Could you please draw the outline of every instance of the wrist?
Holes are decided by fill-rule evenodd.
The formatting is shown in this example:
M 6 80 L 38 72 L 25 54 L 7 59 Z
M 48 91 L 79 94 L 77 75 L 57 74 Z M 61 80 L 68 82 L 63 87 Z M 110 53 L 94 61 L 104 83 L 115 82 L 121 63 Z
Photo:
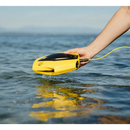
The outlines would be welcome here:
M 85 47 L 84 47 L 86 55 L 86 58 L 91 59 L 96 55 L 94 53 L 91 46 L 89 45 Z
M 98 53 L 97 48 L 97 47 L 91 43 L 91 44 L 85 47 L 86 48 L 87 56 L 90 60 L 92 58 Z

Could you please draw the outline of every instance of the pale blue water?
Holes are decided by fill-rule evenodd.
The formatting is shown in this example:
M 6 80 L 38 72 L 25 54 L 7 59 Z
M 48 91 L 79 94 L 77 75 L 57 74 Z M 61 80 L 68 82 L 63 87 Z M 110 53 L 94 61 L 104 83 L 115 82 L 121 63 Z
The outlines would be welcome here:
M 53 53 L 57 52 L 61 52 L 72 48 L 85 46 L 91 43 L 95 39 L 97 35 L 56 35 L 24 34 L 0 34 L 0 124 L 7 123 L 15 124 L 24 123 L 29 123 L 62 124 L 71 124 L 69 123 L 77 124 L 110 123 L 130 123 L 130 49 L 121 49 L 114 52 L 105 58 L 97 61 L 91 61 L 85 66 L 75 71 L 53 77 L 37 74 L 32 71 L 32 65 L 35 59 L 42 56 Z M 130 35 L 123 35 L 108 47 L 96 56 L 97 57 L 102 56 L 113 49 L 120 46 L 130 46 Z

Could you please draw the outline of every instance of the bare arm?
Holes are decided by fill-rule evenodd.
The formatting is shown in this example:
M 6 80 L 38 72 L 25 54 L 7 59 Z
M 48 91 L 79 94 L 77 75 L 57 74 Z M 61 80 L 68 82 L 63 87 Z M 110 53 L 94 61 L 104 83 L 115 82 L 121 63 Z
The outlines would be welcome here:
M 90 45 L 91 51 L 93 51 L 92 54 L 93 52 L 92 56 L 96 55 L 98 53 L 102 50 L 117 38 L 125 32 L 130 28 L 130 7 L 121 7 L 115 14 L 112 18 L 108 23 L 104 29 L 100 34 Z
M 96 38 L 91 44 L 86 47 L 71 49 L 65 52 L 66 53 L 75 52 L 79 53 L 81 58 L 83 59 L 84 58 L 89 58 L 89 59 L 93 57 L 101 51 L 111 43 L 125 32 L 130 28 L 130 7 L 128 7 L 124 6 L 126 7 L 121 7 L 114 15 L 103 30 Z M 88 62 L 84 63 L 84 61 L 81 65 L 81 66 L 86 64 Z

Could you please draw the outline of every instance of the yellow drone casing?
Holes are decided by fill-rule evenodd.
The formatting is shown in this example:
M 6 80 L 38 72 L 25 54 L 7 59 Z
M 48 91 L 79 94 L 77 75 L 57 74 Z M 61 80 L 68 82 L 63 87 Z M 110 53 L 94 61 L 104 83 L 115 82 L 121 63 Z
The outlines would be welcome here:
M 114 49 L 105 55 L 101 57 L 93 59 L 89 59 L 85 58 L 86 59 L 80 59 L 80 57 L 78 53 L 69 53 L 71 54 L 58 53 L 54 54 L 41 57 L 35 60 L 33 64 L 32 69 L 33 71 L 40 74 L 51 75 L 57 75 L 65 73 L 78 69 L 81 62 L 87 62 L 93 60 L 99 60 L 105 57 L 114 51 L 118 49 L 125 48 L 130 48 L 129 46 L 121 46 L 123 47 L 119 47 Z
M 46 75 L 50 75 L 52 76 L 61 74 L 65 73 L 78 69 L 80 64 L 80 58 L 78 53 L 71 53 L 67 54 L 61 53 L 57 53 L 53 54 L 41 57 L 36 59 L 33 64 L 32 69 L 35 73 L 43 74 Z

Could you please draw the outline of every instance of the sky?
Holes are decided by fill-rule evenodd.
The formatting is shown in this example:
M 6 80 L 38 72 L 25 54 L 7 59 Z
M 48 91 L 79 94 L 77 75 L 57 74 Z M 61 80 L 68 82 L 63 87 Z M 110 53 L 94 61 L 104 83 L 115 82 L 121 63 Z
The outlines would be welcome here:
M 82 27 L 87 27 L 92 28 L 103 29 L 104 27 L 108 22 L 114 14 L 120 7 L 121 6 L 0 6 L 0 26 L 1 28 L 12 29 L 16 29 L 24 27 L 50 27 Z

